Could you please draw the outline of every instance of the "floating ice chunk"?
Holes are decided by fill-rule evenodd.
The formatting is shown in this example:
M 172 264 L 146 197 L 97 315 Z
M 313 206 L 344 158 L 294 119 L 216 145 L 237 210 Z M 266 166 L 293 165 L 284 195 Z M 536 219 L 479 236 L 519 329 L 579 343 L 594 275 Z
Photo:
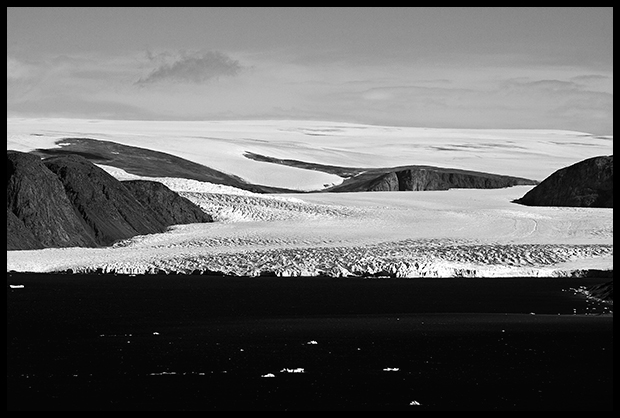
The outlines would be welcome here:
M 304 368 L 297 368 L 291 369 L 287 368 L 283 368 L 283 369 L 279 371 L 282 373 L 286 372 L 287 373 L 303 373 L 305 372 Z
M 159 332 L 153 332 L 153 335 L 160 335 Z
M 421 405 L 418 401 L 414 400 L 410 402 L 409 405 L 412 406 L 417 406 Z
M 276 376 L 272 373 L 268 373 L 260 376 L 266 378 L 272 378 Z
M 312 341 L 309 341 L 305 344 L 310 345 L 316 345 L 319 343 L 315 340 L 310 340 Z
M 11 284 L 8 286 L 12 289 L 17 289 L 24 288 L 24 285 L 22 284 Z
M 384 368 L 383 371 L 391 371 L 395 372 L 401 370 L 398 368 L 394 368 L 386 367 L 388 368 Z

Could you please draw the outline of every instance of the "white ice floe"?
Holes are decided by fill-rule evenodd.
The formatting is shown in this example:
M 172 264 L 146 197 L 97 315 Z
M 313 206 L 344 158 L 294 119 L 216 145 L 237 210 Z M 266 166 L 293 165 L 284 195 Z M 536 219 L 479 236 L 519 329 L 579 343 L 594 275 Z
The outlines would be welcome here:
M 396 368 L 386 367 L 388 368 L 384 368 L 383 371 L 390 372 L 396 372 L 400 371 L 400 368 Z
M 284 368 L 279 371 L 282 373 L 305 373 L 305 369 L 303 368 Z
M 9 284 L 9 288 L 14 289 L 21 289 L 25 287 L 23 284 Z

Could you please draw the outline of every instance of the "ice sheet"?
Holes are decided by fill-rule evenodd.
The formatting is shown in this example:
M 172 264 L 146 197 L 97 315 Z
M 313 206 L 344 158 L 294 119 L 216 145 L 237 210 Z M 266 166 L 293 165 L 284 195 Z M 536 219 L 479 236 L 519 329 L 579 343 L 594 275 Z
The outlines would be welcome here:
M 251 183 L 302 190 L 323 188 L 325 184 L 338 184 L 343 179 L 330 174 L 250 160 L 243 156 L 245 151 L 277 158 L 292 159 L 321 164 L 355 167 L 390 167 L 404 165 L 432 165 L 442 167 L 465 169 L 542 180 L 558 169 L 590 157 L 613 154 L 613 139 L 609 137 L 596 137 L 582 132 L 551 130 L 451 129 L 380 126 L 319 121 L 122 121 L 66 119 L 27 119 L 7 118 L 7 149 L 26 151 L 39 147 L 43 148 L 55 146 L 53 141 L 68 137 L 84 137 L 121 143 L 169 153 L 245 179 Z

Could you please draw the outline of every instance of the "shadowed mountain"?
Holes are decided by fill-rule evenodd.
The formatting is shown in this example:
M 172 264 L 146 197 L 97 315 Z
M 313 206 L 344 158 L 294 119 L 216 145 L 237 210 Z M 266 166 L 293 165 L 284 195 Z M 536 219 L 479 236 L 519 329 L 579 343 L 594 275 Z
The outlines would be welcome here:
M 613 155 L 590 158 L 556 171 L 522 197 L 514 202 L 530 206 L 550 206 L 583 207 L 613 208 Z
M 324 191 L 333 192 L 386 191 L 407 191 L 446 190 L 454 188 L 475 188 L 484 189 L 509 187 L 519 185 L 537 185 L 537 181 L 523 178 L 473 171 L 456 169 L 414 165 L 385 168 L 359 168 L 332 166 L 287 159 L 278 159 L 253 153 L 246 152 L 244 155 L 248 158 L 258 161 L 320 171 L 337 175 L 346 179 L 341 184 L 324 189 Z
M 87 229 L 96 240 L 97 244 L 108 245 L 119 239 L 127 238 L 135 235 L 161 232 L 165 231 L 165 225 L 159 221 L 153 211 L 148 207 L 143 207 L 131 193 L 122 183 L 100 168 L 91 163 L 83 157 L 75 155 L 68 155 L 61 157 L 53 157 L 44 161 L 45 166 L 57 176 L 63 184 L 67 196 L 76 210 L 81 216 Z
M 7 250 L 73 246 L 92 247 L 111 244 L 116 241 L 137 235 L 163 232 L 168 225 L 212 221 L 211 217 L 203 212 L 195 205 L 160 184 L 152 185 L 147 182 L 126 186 L 103 170 L 77 154 L 55 157 L 42 161 L 36 156 L 7 150 Z

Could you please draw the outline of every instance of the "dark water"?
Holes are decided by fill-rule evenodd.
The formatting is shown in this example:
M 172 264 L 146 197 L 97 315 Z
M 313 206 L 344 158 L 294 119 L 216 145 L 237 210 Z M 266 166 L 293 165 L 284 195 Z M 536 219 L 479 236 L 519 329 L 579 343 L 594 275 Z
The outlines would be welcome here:
M 442 279 L 392 280 L 308 278 L 233 278 L 194 276 L 142 276 L 7 275 L 7 410 L 554 410 L 613 410 L 613 318 L 607 305 L 591 302 L 568 288 L 601 283 L 610 279 Z M 24 288 L 12 288 L 8 285 L 23 284 Z

